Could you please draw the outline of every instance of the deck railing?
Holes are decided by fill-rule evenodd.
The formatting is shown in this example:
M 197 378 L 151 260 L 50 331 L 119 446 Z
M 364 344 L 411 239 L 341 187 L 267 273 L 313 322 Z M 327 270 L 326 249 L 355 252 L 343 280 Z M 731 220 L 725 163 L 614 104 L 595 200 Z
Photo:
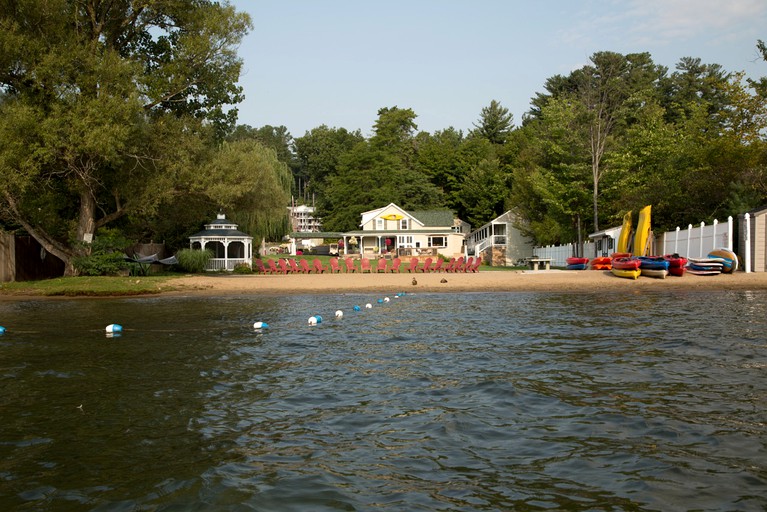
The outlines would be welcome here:
M 224 270 L 231 271 L 233 270 L 235 266 L 242 264 L 250 265 L 250 261 L 245 258 L 211 258 L 208 263 L 206 270 L 209 271 L 220 271 Z

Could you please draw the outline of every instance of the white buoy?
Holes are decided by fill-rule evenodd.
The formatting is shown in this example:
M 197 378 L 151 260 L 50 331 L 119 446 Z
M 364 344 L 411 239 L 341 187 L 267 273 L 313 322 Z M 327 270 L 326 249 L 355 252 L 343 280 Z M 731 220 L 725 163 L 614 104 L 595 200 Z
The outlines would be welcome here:
M 390 301 L 389 297 L 384 297 L 384 302 L 390 302 Z
M 121 325 L 117 324 L 111 324 L 106 327 L 106 333 L 113 334 L 122 332 L 123 328 Z
M 335 317 L 338 318 L 342 318 L 343 316 L 343 311 L 339 310 L 338 309 L 335 313 Z
M 258 321 L 253 324 L 254 329 L 265 329 L 269 328 L 269 326 L 266 322 Z
M 317 325 L 318 322 L 316 316 L 313 316 L 308 319 L 308 324 L 311 325 Z
M 372 308 L 372 304 L 368 303 L 365 306 L 366 309 L 370 309 Z

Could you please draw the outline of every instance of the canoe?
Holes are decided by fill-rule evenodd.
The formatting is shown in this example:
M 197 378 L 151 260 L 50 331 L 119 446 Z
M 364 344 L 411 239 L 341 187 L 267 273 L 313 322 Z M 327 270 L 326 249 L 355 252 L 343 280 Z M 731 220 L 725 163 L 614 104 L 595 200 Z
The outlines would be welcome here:
M 571 265 L 575 265 L 588 264 L 589 260 L 588 258 L 576 257 L 569 257 L 565 259 L 568 266 Z
M 587 263 L 578 263 L 576 264 L 568 264 L 566 267 L 567 270 L 585 270 L 589 267 Z
M 642 256 L 638 258 L 640 261 L 640 269 L 659 270 L 663 270 L 667 271 L 669 267 L 669 262 L 665 258 L 661 257 L 656 257 Z
M 664 279 L 669 274 L 669 270 L 664 269 L 640 268 L 641 275 L 644 276 Z
M 610 270 L 612 274 L 618 277 L 634 279 L 637 279 L 641 273 L 641 270 L 637 269 L 630 270 L 624 269 L 618 269 L 614 267 Z
M 616 252 L 611 255 L 611 261 L 614 261 L 615 259 L 622 258 L 631 258 L 634 256 L 630 253 L 626 252 Z
M 628 252 L 628 248 L 632 227 L 631 210 L 624 215 L 622 227 L 617 243 L 617 253 L 624 253 Z
M 723 264 L 722 272 L 727 273 L 735 272 L 738 268 L 738 259 L 736 254 L 732 251 L 725 248 L 721 248 L 715 250 L 708 253 L 708 258 L 721 259 Z
M 651 204 L 641 209 L 639 214 L 639 218 L 634 239 L 633 255 L 638 256 L 645 256 L 647 249 L 647 244 L 649 237 L 651 226 Z
M 612 263 L 612 270 L 638 270 L 641 264 L 641 260 L 634 258 L 615 258 Z
M 613 264 L 610 263 L 606 264 L 592 264 L 591 267 L 592 270 L 610 270 L 612 269 L 612 265 Z

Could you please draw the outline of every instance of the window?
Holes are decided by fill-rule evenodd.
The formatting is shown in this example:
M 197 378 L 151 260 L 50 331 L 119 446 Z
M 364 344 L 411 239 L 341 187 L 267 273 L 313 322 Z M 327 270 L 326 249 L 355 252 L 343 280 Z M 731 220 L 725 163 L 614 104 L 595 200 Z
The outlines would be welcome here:
M 376 221 L 375 229 L 378 230 L 383 230 L 384 228 L 384 220 L 380 218 L 377 218 Z
M 412 236 L 408 236 L 398 235 L 397 238 L 397 243 L 398 247 L 407 248 L 412 248 L 413 246 L 413 238 Z
M 428 241 L 428 247 L 442 248 L 447 247 L 447 236 L 429 236 Z
M 403 230 L 408 230 L 409 228 L 409 219 L 405 218 L 404 218 L 400 220 L 400 229 Z

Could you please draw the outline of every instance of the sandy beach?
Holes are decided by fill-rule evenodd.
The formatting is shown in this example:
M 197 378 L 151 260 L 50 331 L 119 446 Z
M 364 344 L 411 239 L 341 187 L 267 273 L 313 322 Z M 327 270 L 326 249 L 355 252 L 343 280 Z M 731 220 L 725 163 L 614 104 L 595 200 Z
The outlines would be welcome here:
M 536 271 L 488 271 L 471 274 L 432 273 L 428 274 L 391 273 L 314 274 L 262 275 L 196 275 L 183 277 L 172 282 L 174 291 L 162 292 L 168 295 L 200 295 L 320 293 L 395 292 L 445 292 L 524 291 L 559 292 L 695 290 L 767 290 L 767 273 L 748 273 L 740 272 L 710 276 L 699 276 L 687 274 L 683 277 L 670 276 L 664 279 L 641 277 L 636 280 L 615 277 L 610 272 L 598 271 L 586 271 L 540 270 Z

